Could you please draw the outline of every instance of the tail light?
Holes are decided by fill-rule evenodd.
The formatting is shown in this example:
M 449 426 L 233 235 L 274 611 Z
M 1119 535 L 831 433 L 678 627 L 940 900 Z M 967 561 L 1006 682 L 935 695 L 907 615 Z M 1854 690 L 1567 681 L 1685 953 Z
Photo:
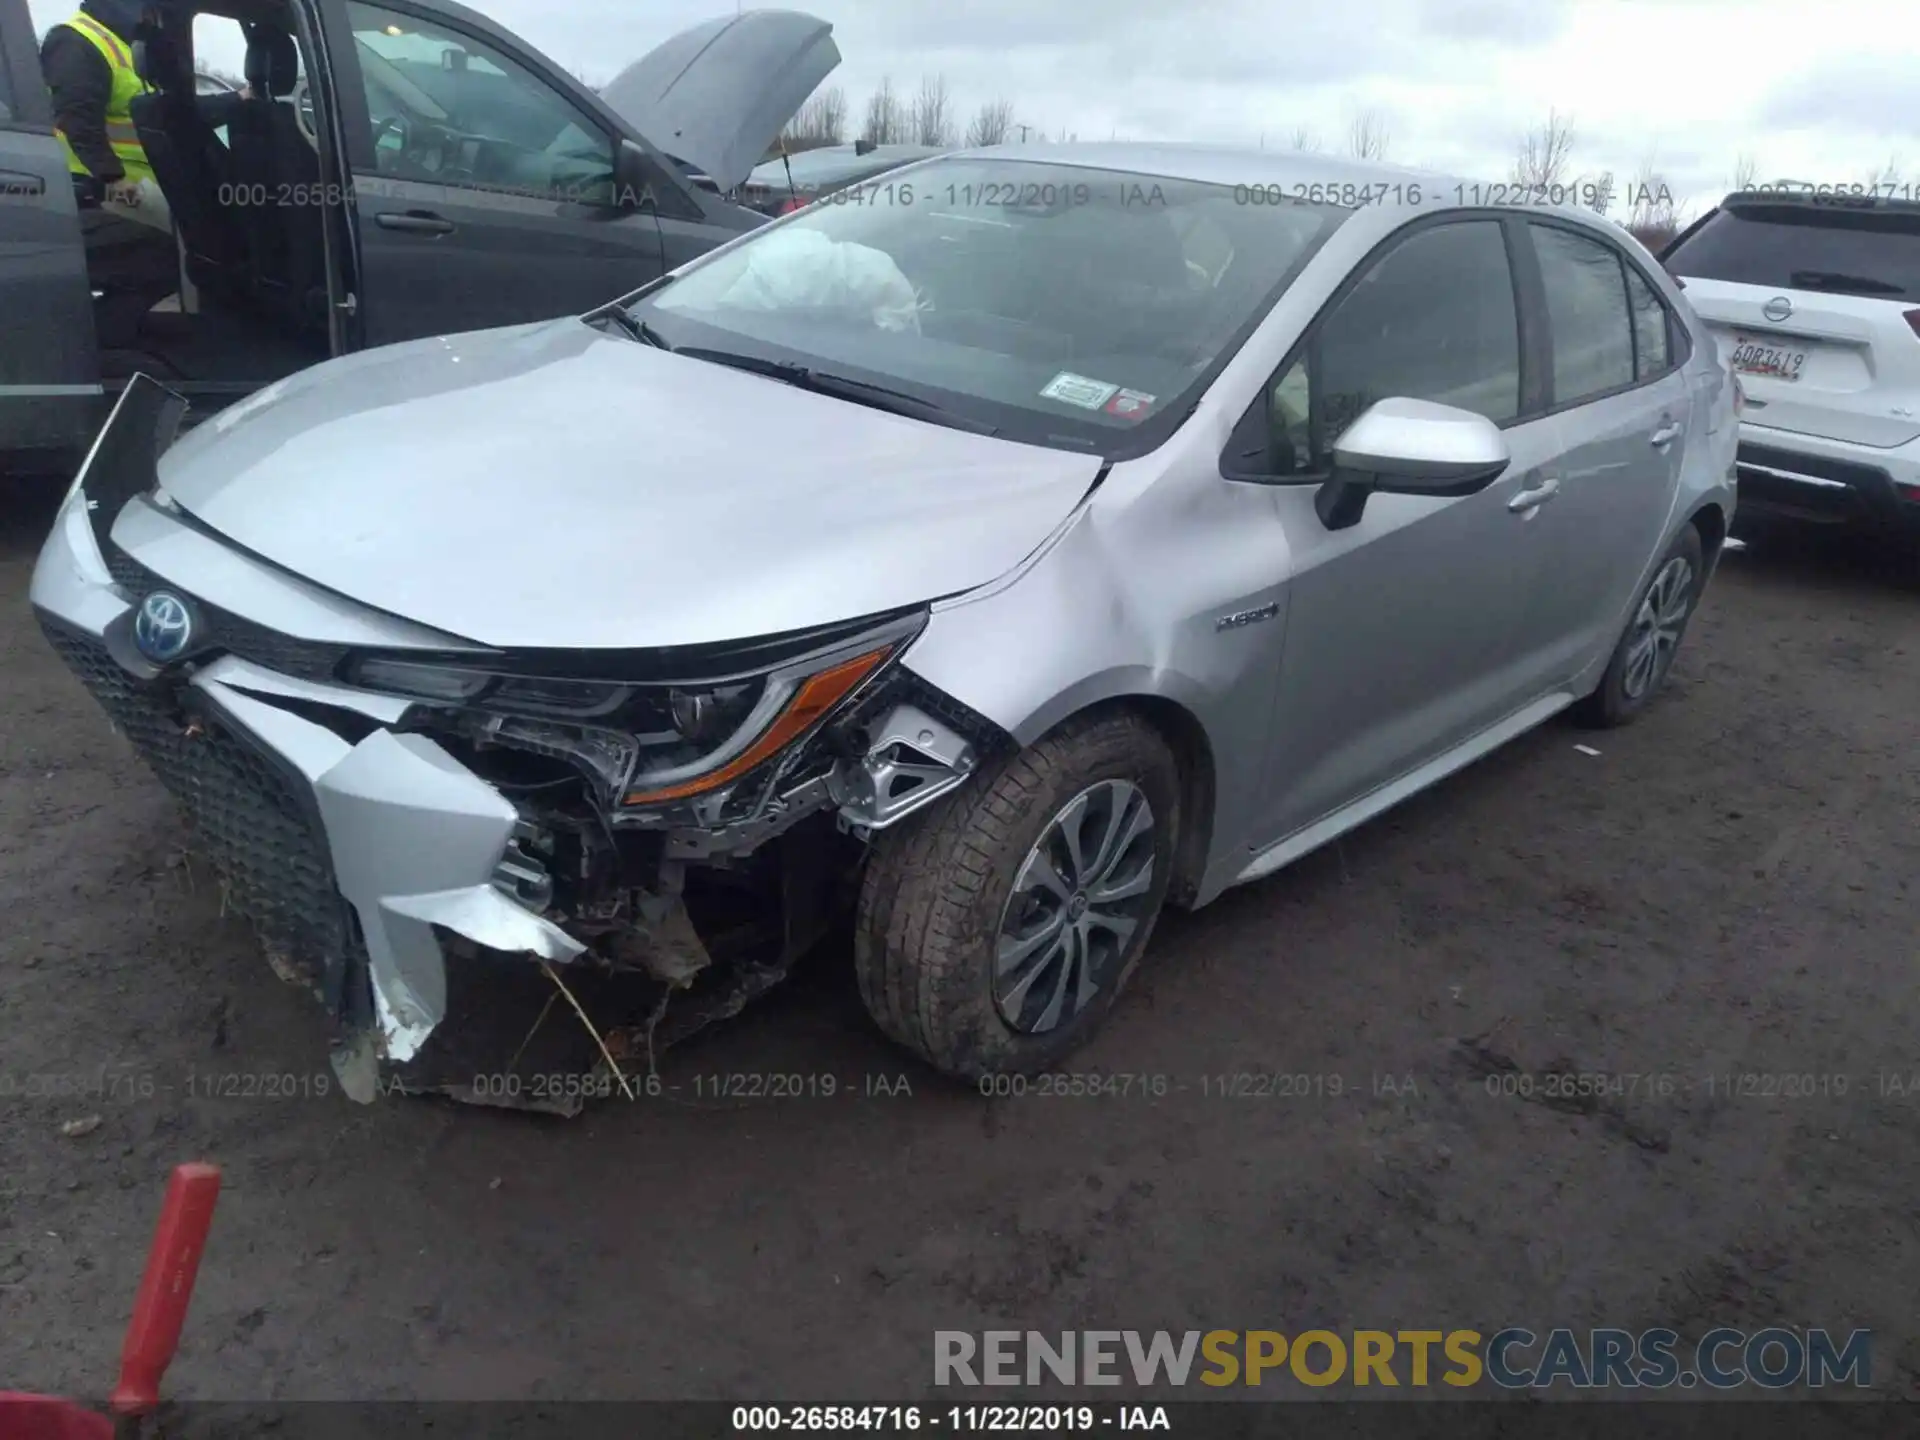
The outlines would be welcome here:
M 1914 309 L 1904 312 L 1903 318 L 1916 335 L 1916 337 L 1920 337 L 1920 309 Z
M 780 205 L 776 214 L 783 215 L 793 213 L 806 207 L 807 202 L 796 197 L 790 197 Z

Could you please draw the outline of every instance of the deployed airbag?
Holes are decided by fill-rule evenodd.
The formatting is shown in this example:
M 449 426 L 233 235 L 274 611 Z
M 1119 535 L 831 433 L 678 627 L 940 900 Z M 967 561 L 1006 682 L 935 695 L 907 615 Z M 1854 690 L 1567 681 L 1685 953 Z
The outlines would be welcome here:
M 833 240 L 813 230 L 792 226 L 769 235 L 745 251 L 747 266 L 722 296 L 722 305 L 766 311 L 828 311 L 868 320 L 882 330 L 919 332 L 919 303 L 912 284 L 889 255 L 873 247 Z

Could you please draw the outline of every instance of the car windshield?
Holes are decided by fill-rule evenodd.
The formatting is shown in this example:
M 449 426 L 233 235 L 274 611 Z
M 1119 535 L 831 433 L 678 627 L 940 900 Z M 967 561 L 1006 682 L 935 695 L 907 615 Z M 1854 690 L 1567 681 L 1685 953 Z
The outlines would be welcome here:
M 839 192 L 689 271 L 628 309 L 650 338 L 676 349 L 779 365 L 912 398 L 927 418 L 1040 444 L 1120 456 L 1142 453 L 1163 441 L 1292 279 L 1349 212 L 1327 204 L 1245 204 L 1251 189 L 1099 169 L 979 157 L 940 160 Z

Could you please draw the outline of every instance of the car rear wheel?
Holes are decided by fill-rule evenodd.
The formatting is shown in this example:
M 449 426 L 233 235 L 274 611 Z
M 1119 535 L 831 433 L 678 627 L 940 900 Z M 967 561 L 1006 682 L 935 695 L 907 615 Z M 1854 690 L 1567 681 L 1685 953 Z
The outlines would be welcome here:
M 1043 1070 L 1083 1043 L 1096 1030 L 1143 953 L 1167 891 L 1180 817 L 1178 767 L 1166 743 L 1142 718 L 1117 711 L 1069 724 L 987 772 L 944 802 L 878 836 L 863 886 L 854 948 L 862 999 L 882 1030 L 947 1074 L 964 1079 Z
M 1699 599 L 1705 576 L 1704 553 L 1699 532 L 1691 524 L 1683 528 L 1635 601 L 1628 622 L 1598 688 L 1574 709 L 1577 722 L 1603 728 L 1626 724 L 1643 711 L 1664 684 Z

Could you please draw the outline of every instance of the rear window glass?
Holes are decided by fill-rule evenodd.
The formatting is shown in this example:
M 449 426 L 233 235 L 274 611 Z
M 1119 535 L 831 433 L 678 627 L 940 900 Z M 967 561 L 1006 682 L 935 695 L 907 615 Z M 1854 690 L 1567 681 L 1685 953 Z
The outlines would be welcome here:
M 1831 207 L 1775 205 L 1717 211 L 1665 257 L 1665 266 L 1675 275 L 1787 289 L 1817 290 L 1889 299 L 1920 298 L 1920 210 L 1849 211 Z

